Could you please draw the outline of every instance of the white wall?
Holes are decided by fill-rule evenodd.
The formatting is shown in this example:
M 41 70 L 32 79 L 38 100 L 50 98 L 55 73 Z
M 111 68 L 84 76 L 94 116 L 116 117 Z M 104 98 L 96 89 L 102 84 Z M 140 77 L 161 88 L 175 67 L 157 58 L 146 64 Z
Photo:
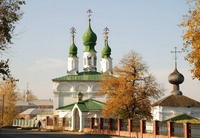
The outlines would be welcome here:
M 161 106 L 154 106 L 156 107 L 152 107 L 152 110 L 153 120 L 157 120 L 161 121 L 166 120 L 170 118 L 174 117 L 181 114 L 186 114 L 193 117 L 198 118 L 200 118 L 200 107 L 177 107 Z

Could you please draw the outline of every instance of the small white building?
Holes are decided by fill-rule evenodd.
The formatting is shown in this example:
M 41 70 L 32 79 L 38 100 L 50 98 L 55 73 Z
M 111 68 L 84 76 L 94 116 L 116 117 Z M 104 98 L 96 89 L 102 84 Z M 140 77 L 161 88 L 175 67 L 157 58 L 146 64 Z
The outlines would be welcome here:
M 78 101 L 72 104 L 71 104 L 58 108 L 56 111 L 60 118 L 61 117 L 68 117 L 70 122 L 69 124 L 70 124 L 69 130 L 75 130 L 82 131 L 84 127 L 84 126 L 89 125 L 88 119 L 92 118 L 92 117 L 97 119 L 103 117 L 101 112 L 104 106 L 104 103 L 91 99 L 82 100 L 83 96 L 83 94 L 82 93 L 78 93 Z
M 168 80 L 173 86 L 173 90 L 171 91 L 171 95 L 168 96 L 158 101 L 152 105 L 152 110 L 153 120 L 164 121 L 164 120 L 168 120 L 179 115 L 184 114 L 188 115 L 192 117 L 199 118 L 200 120 L 200 102 L 199 102 L 188 97 L 183 95 L 179 88 L 179 84 L 181 84 L 184 80 L 184 76 L 180 73 L 178 71 L 175 65 L 175 70 L 169 75 Z
M 77 126 L 79 126 L 78 130 L 81 131 L 84 123 L 83 120 L 84 117 L 89 117 L 85 114 L 91 113 L 91 109 L 87 106 L 87 112 L 81 108 L 83 104 L 88 103 L 96 105 L 96 103 L 103 104 L 106 100 L 106 95 L 98 95 L 97 93 L 100 88 L 100 82 L 104 73 L 112 74 L 112 58 L 110 57 L 111 53 L 111 49 L 108 44 L 108 28 L 106 27 L 104 31 L 105 37 L 105 44 L 101 51 L 100 72 L 97 71 L 97 57 L 95 47 L 97 39 L 96 35 L 91 28 L 90 9 L 89 12 L 89 25 L 87 30 L 84 34 L 82 38 L 83 38 L 83 42 L 85 49 L 83 52 L 83 71 L 79 71 L 79 59 L 77 55 L 78 49 L 75 44 L 75 33 L 76 31 L 74 27 L 71 28 L 72 39 L 72 43 L 69 49 L 68 63 L 67 70 L 67 75 L 53 79 L 53 83 L 54 105 L 54 115 L 59 115 L 59 117 L 67 117 L 65 116 L 71 117 L 71 122 L 79 122 L 79 125 L 75 125 L 72 123 L 71 128 L 73 130 L 77 130 Z M 80 91 L 83 95 L 83 98 L 81 102 L 77 102 L 77 96 Z M 92 115 L 100 116 L 100 112 L 99 110 L 94 114 Z M 68 108 L 70 106 L 70 110 L 62 110 Z M 74 108 L 71 108 L 72 104 Z M 80 121 L 74 121 L 78 119 Z M 78 118 L 76 114 L 78 114 Z

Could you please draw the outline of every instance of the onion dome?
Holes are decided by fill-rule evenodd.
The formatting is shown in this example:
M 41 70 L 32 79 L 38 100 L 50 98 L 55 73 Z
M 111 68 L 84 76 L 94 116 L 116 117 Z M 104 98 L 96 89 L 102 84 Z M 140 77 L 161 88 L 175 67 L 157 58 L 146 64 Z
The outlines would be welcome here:
M 102 51 L 102 58 L 106 58 L 110 57 L 111 53 L 111 49 L 108 44 L 108 42 L 105 42 L 105 45 Z
M 105 45 L 102 51 L 102 58 L 106 58 L 110 57 L 111 53 L 111 49 L 108 44 L 108 33 L 109 29 L 107 27 L 104 29 L 105 41 Z
M 179 89 L 179 84 L 183 83 L 184 79 L 184 76 L 180 73 L 178 71 L 176 67 L 175 70 L 168 76 L 168 80 L 172 85 L 173 83 L 173 91 L 172 89 L 171 94 L 176 95 L 182 95 L 182 93 Z
M 75 44 L 73 43 L 75 42 L 73 42 L 69 49 L 69 57 L 77 57 L 77 52 L 78 50 Z
M 178 71 L 176 67 L 175 70 L 169 75 L 168 80 L 171 84 L 179 84 L 183 83 L 184 79 L 184 76 L 180 73 Z
M 89 13 L 88 18 L 89 16 L 89 26 L 87 30 L 84 34 L 82 38 L 83 39 L 83 43 L 85 47 L 84 53 L 85 52 L 96 52 L 94 47 L 96 44 L 97 39 L 97 35 L 92 31 L 90 22 L 91 22 L 90 16 L 91 16 L 92 11 L 89 9 L 87 12 Z
M 73 27 L 69 30 L 71 30 L 72 38 L 72 44 L 69 49 L 69 57 L 77 57 L 77 52 L 78 50 L 74 42 L 74 38 L 76 29 Z
M 90 18 L 89 20 L 89 26 L 87 30 L 84 34 L 82 38 L 84 43 L 84 45 L 91 44 L 96 44 L 97 39 L 97 35 L 92 31 L 90 23 Z

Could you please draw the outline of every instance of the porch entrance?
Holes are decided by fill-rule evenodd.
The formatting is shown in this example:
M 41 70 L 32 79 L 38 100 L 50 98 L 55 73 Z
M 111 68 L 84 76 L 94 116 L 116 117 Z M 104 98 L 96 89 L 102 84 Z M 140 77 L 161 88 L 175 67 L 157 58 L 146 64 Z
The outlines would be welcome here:
M 75 112 L 75 124 L 74 122 L 75 126 L 75 130 L 78 130 L 76 131 L 80 130 L 80 118 L 78 109 L 76 108 L 74 112 Z

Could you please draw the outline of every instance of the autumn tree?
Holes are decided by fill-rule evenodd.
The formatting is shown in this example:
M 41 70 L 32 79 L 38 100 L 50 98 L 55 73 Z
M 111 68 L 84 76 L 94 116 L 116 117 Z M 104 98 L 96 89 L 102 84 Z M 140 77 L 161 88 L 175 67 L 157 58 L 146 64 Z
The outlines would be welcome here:
M 0 112 L 1 117 L 0 119 L 2 123 L 2 117 L 3 119 L 3 124 L 4 126 L 8 126 L 12 125 L 12 122 L 14 118 L 17 114 L 18 113 L 15 107 L 15 105 L 18 93 L 16 90 L 16 80 L 12 78 L 9 79 L 5 81 L 1 81 L 0 84 L 0 97 L 5 97 L 4 98 L 4 100 L 1 98 L 0 104 L 1 106 L 0 105 L 1 109 Z
M 151 99 L 154 98 L 158 98 L 163 90 L 163 89 L 160 84 L 157 83 L 155 77 L 154 77 L 148 73 L 148 68 L 146 64 L 142 61 L 142 57 L 137 53 L 133 51 L 132 51 L 126 55 L 121 59 L 120 64 L 114 68 L 114 75 L 105 75 L 103 80 L 101 83 L 102 89 L 98 90 L 100 94 L 106 94 L 108 98 L 106 102 L 105 108 L 103 111 L 104 116 L 108 117 L 117 118 L 123 118 L 125 119 L 137 117 L 141 118 L 150 119 L 152 118 L 151 111 Z
M 190 9 L 188 13 L 188 15 L 185 15 L 183 21 L 180 25 L 182 27 L 186 28 L 184 31 L 183 39 L 184 41 L 184 45 L 183 49 L 187 54 L 187 56 L 185 58 L 190 64 L 192 68 L 191 71 L 193 74 L 193 78 L 196 78 L 200 80 L 200 0 L 188 0 L 188 2 Z
M 16 23 L 19 21 L 22 15 L 22 12 L 20 11 L 21 7 L 21 5 L 25 4 L 25 2 L 21 0 L 0 0 L 0 51 L 1 53 L 9 48 L 8 45 L 13 43 L 11 41 L 14 34 L 15 24 Z M 1 78 L 5 80 L 6 78 L 10 77 L 10 72 L 8 62 L 8 60 L 6 59 L 0 61 L 0 78 Z

